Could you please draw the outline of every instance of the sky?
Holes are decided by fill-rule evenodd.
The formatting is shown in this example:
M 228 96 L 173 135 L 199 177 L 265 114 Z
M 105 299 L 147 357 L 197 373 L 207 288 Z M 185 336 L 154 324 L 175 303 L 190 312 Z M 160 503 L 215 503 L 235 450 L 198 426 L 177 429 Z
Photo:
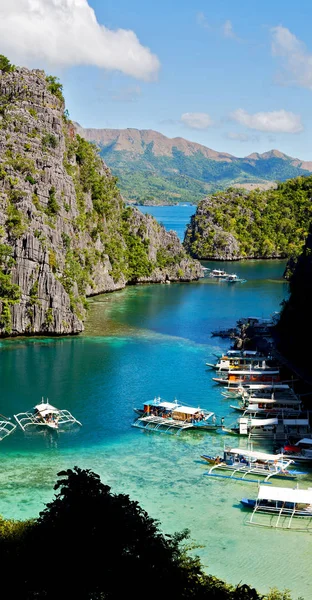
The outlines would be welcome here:
M 311 111 L 312 89 L 312 40 L 311 36 L 312 4 L 309 0 L 264 0 L 255 3 L 245 0 L 158 0 L 152 3 L 145 0 L 23 0 L 0 0 L 0 54 L 7 55 L 14 64 L 34 68 L 44 68 L 46 72 L 60 77 L 70 118 L 84 127 L 121 129 L 125 128 L 152 129 L 170 137 L 182 137 L 221 152 L 227 152 L 236 156 L 246 156 L 253 152 L 265 152 L 274 148 L 302 160 L 312 160 L 312 126 Z

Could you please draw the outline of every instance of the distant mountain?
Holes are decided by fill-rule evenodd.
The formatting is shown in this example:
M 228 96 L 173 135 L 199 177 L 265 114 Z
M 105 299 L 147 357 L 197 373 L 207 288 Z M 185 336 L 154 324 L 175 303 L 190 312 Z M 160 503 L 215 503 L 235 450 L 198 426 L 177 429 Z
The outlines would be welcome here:
M 253 153 L 242 159 L 229 154 L 217 152 L 200 144 L 188 141 L 181 137 L 170 139 L 158 132 L 151 130 L 125 129 L 84 129 L 76 122 L 77 133 L 82 137 L 99 145 L 101 151 L 101 155 L 114 174 L 118 177 L 120 190 L 125 200 L 142 204 L 165 204 L 185 202 L 197 203 L 209 193 L 227 188 L 231 186 L 252 189 L 256 187 L 263 189 L 274 186 L 276 181 L 281 181 L 301 175 L 309 175 L 312 171 L 312 162 L 303 161 L 288 156 L 277 150 L 272 150 L 263 154 Z

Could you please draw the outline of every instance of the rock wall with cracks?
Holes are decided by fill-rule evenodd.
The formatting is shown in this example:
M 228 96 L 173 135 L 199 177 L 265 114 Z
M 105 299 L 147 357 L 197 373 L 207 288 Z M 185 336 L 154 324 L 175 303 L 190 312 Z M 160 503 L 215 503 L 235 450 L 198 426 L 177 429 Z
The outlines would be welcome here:
M 110 170 L 100 158 L 95 147 L 76 135 L 75 129 L 65 112 L 61 86 L 55 78 L 46 76 L 43 71 L 17 68 L 8 72 L 0 72 L 0 336 L 35 334 L 52 335 L 76 334 L 82 331 L 86 312 L 86 297 L 123 288 L 127 285 L 146 282 L 191 281 L 203 276 L 203 271 L 199 262 L 190 258 L 174 232 L 167 232 L 154 218 L 124 204 Z

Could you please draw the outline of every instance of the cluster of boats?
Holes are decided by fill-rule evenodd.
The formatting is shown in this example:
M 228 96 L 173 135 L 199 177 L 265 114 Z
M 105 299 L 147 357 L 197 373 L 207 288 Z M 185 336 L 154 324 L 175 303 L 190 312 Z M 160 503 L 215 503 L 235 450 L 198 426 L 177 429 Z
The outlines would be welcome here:
M 73 425 L 81 426 L 82 425 L 67 409 L 59 409 L 50 404 L 47 398 L 46 402 L 42 397 L 42 401 L 27 412 L 23 412 L 13 415 L 15 423 L 9 418 L 1 416 L 0 425 L 0 441 L 15 431 L 18 425 L 24 432 L 30 429 L 46 429 L 52 431 L 56 431 L 61 430 L 65 427 Z
M 241 413 L 240 417 L 232 424 L 228 426 L 223 425 L 223 431 L 230 434 L 249 436 L 249 440 L 260 438 L 268 438 L 278 443 L 289 441 L 296 442 L 302 438 L 310 436 L 312 431 L 310 426 L 309 413 L 304 410 L 301 398 L 296 394 L 288 382 L 281 382 L 280 367 L 274 363 L 272 356 L 266 356 L 255 351 L 249 351 L 229 350 L 226 354 L 218 358 L 216 363 L 205 363 L 216 371 L 218 376 L 211 378 L 217 383 L 223 385 L 224 389 L 222 396 L 231 400 L 237 399 L 237 404 L 230 404 L 230 408 Z
M 200 455 L 211 466 L 205 475 L 247 481 L 256 481 L 263 478 L 256 498 L 242 498 L 241 505 L 252 513 L 248 523 L 258 525 L 312 531 L 312 488 L 304 489 L 284 487 L 267 487 L 273 477 L 290 481 L 307 474 L 293 467 L 304 465 L 311 469 L 312 463 L 312 439 L 309 415 L 304 409 L 301 397 L 295 393 L 289 382 L 281 381 L 279 365 L 274 363 L 272 356 L 265 356 L 255 351 L 230 350 L 214 363 L 207 363 L 219 376 L 212 379 L 225 387 L 222 396 L 232 401 L 236 400 L 237 404 L 230 404 L 230 408 L 242 414 L 230 428 L 223 425 L 222 429 L 224 433 L 247 436 L 249 441 L 266 438 L 275 444 L 275 453 L 269 453 L 232 447 L 224 449 L 222 456 Z M 294 517 L 301 517 L 299 526 L 298 519 L 293 521 Z
M 213 269 L 209 271 L 209 277 L 219 280 L 228 282 L 229 283 L 233 283 L 238 282 L 242 283 L 246 282 L 246 279 L 243 279 L 239 277 L 236 273 L 227 273 L 226 271 L 219 269 Z

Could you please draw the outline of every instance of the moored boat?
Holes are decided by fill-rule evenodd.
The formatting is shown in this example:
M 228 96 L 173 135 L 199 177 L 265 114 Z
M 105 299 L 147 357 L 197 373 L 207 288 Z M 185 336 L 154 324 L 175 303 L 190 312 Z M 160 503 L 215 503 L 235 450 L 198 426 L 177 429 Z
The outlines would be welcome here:
M 219 384 L 229 386 L 243 386 L 248 385 L 255 382 L 262 383 L 268 383 L 273 384 L 273 382 L 280 382 L 280 372 L 279 368 L 265 368 L 261 369 L 251 368 L 249 369 L 243 369 L 231 370 L 224 374 L 220 373 L 220 377 L 213 377 L 212 380 Z
M 25 431 L 31 426 L 35 426 L 41 428 L 45 428 L 52 431 L 56 431 L 63 425 L 76 424 L 81 426 L 81 424 L 67 409 L 59 409 L 51 405 L 47 400 L 45 403 L 43 398 L 42 402 L 36 405 L 31 411 L 18 413 L 14 415 L 16 421 L 23 431 Z
M 214 431 L 222 427 L 223 422 L 222 418 L 218 423 L 215 413 L 199 407 L 195 407 L 182 404 L 176 401 L 172 403 L 164 401 L 160 398 L 155 398 L 153 401 L 145 402 L 142 409 L 134 409 L 139 415 L 132 424 L 132 426 L 148 430 L 173 433 L 178 433 L 184 430 L 210 431 Z
M 289 488 L 260 485 L 257 498 L 255 499 L 243 498 L 240 503 L 246 508 L 252 510 L 252 514 L 248 523 L 258 525 L 279 528 L 277 527 L 288 529 L 294 528 L 299 530 L 312 531 L 312 488 L 304 489 L 297 488 L 293 489 Z M 262 519 L 256 522 L 255 518 L 260 513 L 265 513 L 270 516 L 270 519 Z M 304 523 L 300 524 L 296 524 L 292 527 L 294 517 L 299 517 L 304 519 Z
M 298 471 L 290 470 L 287 468 L 294 462 L 290 459 L 285 459 L 284 454 L 271 454 L 258 451 L 246 450 L 238 448 L 228 448 L 224 450 L 222 459 L 220 456 L 212 457 L 208 455 L 201 455 L 201 457 L 211 465 L 207 475 L 215 475 L 216 471 L 223 470 L 232 472 L 231 475 L 221 475 L 221 477 L 247 480 L 252 475 L 264 477 L 264 481 L 268 481 L 272 477 L 280 477 L 286 479 L 294 479 L 299 475 Z

